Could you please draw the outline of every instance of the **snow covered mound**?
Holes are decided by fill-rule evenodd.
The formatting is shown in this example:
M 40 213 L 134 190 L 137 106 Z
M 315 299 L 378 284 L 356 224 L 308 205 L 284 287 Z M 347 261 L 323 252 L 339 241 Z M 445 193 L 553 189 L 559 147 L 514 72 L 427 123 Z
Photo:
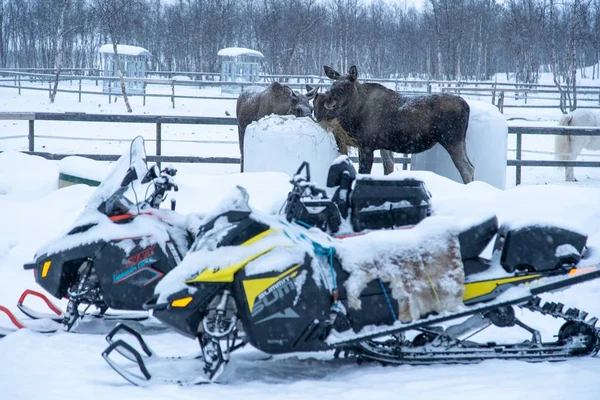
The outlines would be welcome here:
M 506 182 L 507 147 L 508 125 L 505 118 L 494 105 L 479 101 L 467 100 L 470 107 L 470 115 L 467 133 L 467 154 L 474 167 L 474 180 L 485 182 L 499 189 L 504 189 Z M 424 152 L 412 155 L 411 162 L 411 169 L 431 171 L 460 183 L 462 180 L 448 153 L 440 144 L 436 144 L 433 148 Z
M 310 163 L 311 180 L 320 186 L 325 187 L 327 174 L 331 164 L 339 155 L 333 135 L 311 119 L 306 117 L 285 116 L 271 115 L 249 125 L 246 130 L 244 141 L 244 172 L 259 172 L 270 171 L 283 172 L 292 177 L 304 160 Z
M 38 156 L 33 156 L 14 151 L 2 151 L 0 155 L 0 194 L 15 200 L 32 200 L 40 197 L 57 189 L 58 185 L 58 167 L 56 161 L 50 161 Z
M 408 322 L 421 318 L 431 312 L 455 311 L 461 307 L 464 293 L 464 273 L 458 238 L 457 219 L 449 217 L 428 217 L 411 230 L 375 231 L 365 235 L 340 240 L 335 248 L 342 261 L 342 267 L 351 274 L 344 284 L 348 294 L 349 305 L 357 310 L 361 308 L 360 295 L 369 282 L 378 279 L 389 283 L 392 290 L 392 297 L 398 301 L 399 309 L 398 319 L 402 322 Z

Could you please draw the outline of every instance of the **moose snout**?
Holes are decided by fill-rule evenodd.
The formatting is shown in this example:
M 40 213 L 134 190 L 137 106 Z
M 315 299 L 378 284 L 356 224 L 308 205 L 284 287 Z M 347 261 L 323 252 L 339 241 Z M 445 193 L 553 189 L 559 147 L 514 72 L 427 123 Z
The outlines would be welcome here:
M 304 117 L 311 116 L 312 114 L 312 108 L 309 106 L 302 105 L 302 106 L 297 107 L 295 113 L 296 117 Z

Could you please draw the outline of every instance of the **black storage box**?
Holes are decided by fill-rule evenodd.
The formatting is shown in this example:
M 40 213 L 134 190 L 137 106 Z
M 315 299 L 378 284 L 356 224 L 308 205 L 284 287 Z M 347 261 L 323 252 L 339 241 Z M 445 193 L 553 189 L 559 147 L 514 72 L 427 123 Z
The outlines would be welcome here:
M 580 261 L 587 241 L 587 236 L 573 231 L 557 227 L 549 226 L 531 225 L 512 230 L 504 224 L 500 227 L 494 247 L 494 252 L 501 251 L 500 263 L 505 270 L 512 273 L 516 270 L 545 271 L 556 269 L 564 266 L 571 267 Z
M 361 177 L 356 179 L 350 199 L 353 229 L 357 232 L 367 229 L 382 229 L 416 224 L 431 213 L 431 195 L 427 190 L 423 181 L 412 179 L 395 180 L 389 179 L 376 179 L 369 177 Z

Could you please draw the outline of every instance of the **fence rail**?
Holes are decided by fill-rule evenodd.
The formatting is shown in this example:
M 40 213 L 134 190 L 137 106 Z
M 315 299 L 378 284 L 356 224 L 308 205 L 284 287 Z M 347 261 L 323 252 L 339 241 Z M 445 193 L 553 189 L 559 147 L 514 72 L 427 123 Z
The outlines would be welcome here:
M 150 161 L 161 162 L 186 163 L 206 163 L 239 164 L 240 159 L 235 157 L 205 157 L 183 156 L 162 156 L 162 124 L 227 125 L 238 125 L 235 118 L 175 116 L 143 115 L 117 115 L 74 113 L 57 113 L 37 112 L 33 113 L 17 112 L 0 112 L 0 120 L 15 120 L 28 121 L 28 154 L 38 155 L 50 159 L 61 159 L 68 156 L 81 156 L 103 161 L 112 161 L 118 159 L 120 155 L 88 154 L 57 154 L 35 151 L 35 121 L 101 122 L 110 123 L 118 122 L 123 123 L 147 123 L 156 125 L 156 155 L 147 157 Z M 525 127 L 509 126 L 508 135 L 516 135 L 516 152 L 515 159 L 507 159 L 507 165 L 516 167 L 515 178 L 517 186 L 521 183 L 522 167 L 600 167 L 600 161 L 564 161 L 542 160 L 522 160 L 522 135 L 562 135 L 585 136 L 600 136 L 600 128 L 550 127 Z M 396 163 L 406 165 L 410 164 L 410 157 L 395 157 Z M 381 158 L 377 156 L 374 161 L 381 164 Z M 23 137 L 19 136 L 4 137 L 4 139 Z M 357 162 L 355 156 L 352 161 Z M 204 142 L 200 140 L 196 142 Z

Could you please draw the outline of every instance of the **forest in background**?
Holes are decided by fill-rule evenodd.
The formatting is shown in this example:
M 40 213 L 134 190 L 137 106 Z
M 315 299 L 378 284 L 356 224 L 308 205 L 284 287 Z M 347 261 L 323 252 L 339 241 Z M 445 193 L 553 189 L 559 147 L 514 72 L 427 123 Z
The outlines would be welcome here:
M 0 0 L 0 68 L 54 68 L 58 61 L 62 68 L 97 68 L 99 64 L 98 48 L 103 44 L 113 42 L 144 47 L 152 53 L 149 69 L 157 71 L 185 71 L 220 72 L 219 49 L 236 46 L 256 49 L 265 55 L 261 71 L 270 74 L 322 74 L 323 65 L 329 65 L 345 73 L 350 65 L 357 65 L 361 75 L 379 78 L 397 77 L 404 78 L 486 80 L 498 73 L 507 73 L 517 82 L 536 83 L 539 72 L 550 70 L 568 82 L 579 67 L 596 64 L 600 59 L 600 0 L 504 0 L 427 0 L 421 9 L 378 0 L 26 0 Z M 588 78 L 598 78 L 600 71 L 595 68 Z

